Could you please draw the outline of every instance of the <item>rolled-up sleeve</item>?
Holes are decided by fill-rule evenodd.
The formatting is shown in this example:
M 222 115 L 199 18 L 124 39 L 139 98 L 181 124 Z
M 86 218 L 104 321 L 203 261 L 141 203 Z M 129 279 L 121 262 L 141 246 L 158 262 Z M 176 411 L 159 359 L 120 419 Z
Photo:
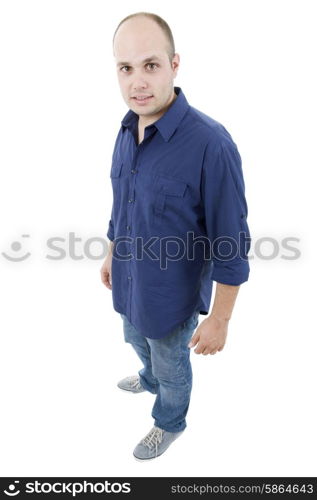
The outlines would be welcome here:
M 114 230 L 112 221 L 110 218 L 109 222 L 107 234 L 108 239 L 112 241 L 114 240 Z
M 250 270 L 248 256 L 251 238 L 247 221 L 248 209 L 245 194 L 245 185 L 243 177 L 241 158 L 235 143 L 231 140 L 226 138 L 218 143 L 209 143 L 205 151 L 202 174 L 202 196 L 204 209 L 206 232 L 211 245 L 213 266 L 212 271 L 212 280 L 221 283 L 231 285 L 239 285 L 248 280 Z
M 114 233 L 113 216 L 113 204 L 112 207 L 110 219 L 108 225 L 107 236 L 109 240 L 113 241 L 114 239 Z

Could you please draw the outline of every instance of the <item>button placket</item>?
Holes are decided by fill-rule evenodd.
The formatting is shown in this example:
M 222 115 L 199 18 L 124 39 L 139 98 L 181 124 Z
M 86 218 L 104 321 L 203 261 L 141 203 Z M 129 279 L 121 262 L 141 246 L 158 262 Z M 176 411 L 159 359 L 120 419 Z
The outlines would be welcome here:
M 131 175 L 129 181 L 129 188 L 127 204 L 127 223 L 126 227 L 127 235 L 133 237 L 131 233 L 133 229 L 133 213 L 135 202 L 135 193 L 136 175 L 138 172 L 137 164 L 138 158 L 138 153 L 139 149 L 137 148 L 134 155 L 132 166 L 131 171 L 130 169 Z M 128 265 L 128 272 L 127 281 L 129 285 L 128 301 L 127 305 L 130 315 L 130 319 L 132 312 L 132 276 L 132 258 L 130 258 L 127 263 Z M 131 253 L 128 255 L 132 257 L 134 254 L 134 244 L 132 239 L 131 246 Z

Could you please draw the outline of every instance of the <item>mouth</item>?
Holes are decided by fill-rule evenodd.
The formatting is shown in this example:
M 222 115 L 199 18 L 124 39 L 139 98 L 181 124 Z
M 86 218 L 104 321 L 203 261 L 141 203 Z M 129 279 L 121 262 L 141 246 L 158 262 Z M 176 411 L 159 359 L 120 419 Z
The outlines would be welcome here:
M 152 95 L 136 95 L 138 96 L 133 96 L 132 99 L 138 104 L 144 105 L 145 104 L 149 102 L 154 96 Z

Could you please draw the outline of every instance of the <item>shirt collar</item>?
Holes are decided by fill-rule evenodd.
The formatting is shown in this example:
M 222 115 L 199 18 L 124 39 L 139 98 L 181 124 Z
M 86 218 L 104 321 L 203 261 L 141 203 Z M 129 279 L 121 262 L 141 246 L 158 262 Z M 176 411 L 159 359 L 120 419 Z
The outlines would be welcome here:
M 180 87 L 174 87 L 174 90 L 177 95 L 177 97 L 173 102 L 165 113 L 155 122 L 154 122 L 149 126 L 155 126 L 159 131 L 165 141 L 168 142 L 178 126 L 185 114 L 189 107 L 189 104 L 185 96 Z M 133 111 L 129 110 L 126 114 L 121 122 L 123 128 L 127 127 L 132 130 L 136 123 L 138 119 L 138 115 Z

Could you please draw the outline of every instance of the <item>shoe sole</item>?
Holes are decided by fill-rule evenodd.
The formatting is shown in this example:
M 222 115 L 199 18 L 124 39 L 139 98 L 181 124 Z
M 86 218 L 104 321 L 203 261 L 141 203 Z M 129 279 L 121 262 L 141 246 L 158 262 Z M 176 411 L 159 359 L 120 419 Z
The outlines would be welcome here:
M 147 462 L 152 460 L 156 460 L 154 459 L 161 457 L 167 450 L 164 451 L 164 452 L 159 455 L 155 456 L 157 457 L 146 458 L 142 459 L 135 456 L 133 452 L 133 455 L 134 459 L 139 462 Z
M 117 386 L 119 389 L 125 392 L 127 392 L 133 394 L 139 394 L 145 392 L 146 392 L 146 390 L 142 391 L 133 391 L 128 389 L 124 389 L 119 386 Z

